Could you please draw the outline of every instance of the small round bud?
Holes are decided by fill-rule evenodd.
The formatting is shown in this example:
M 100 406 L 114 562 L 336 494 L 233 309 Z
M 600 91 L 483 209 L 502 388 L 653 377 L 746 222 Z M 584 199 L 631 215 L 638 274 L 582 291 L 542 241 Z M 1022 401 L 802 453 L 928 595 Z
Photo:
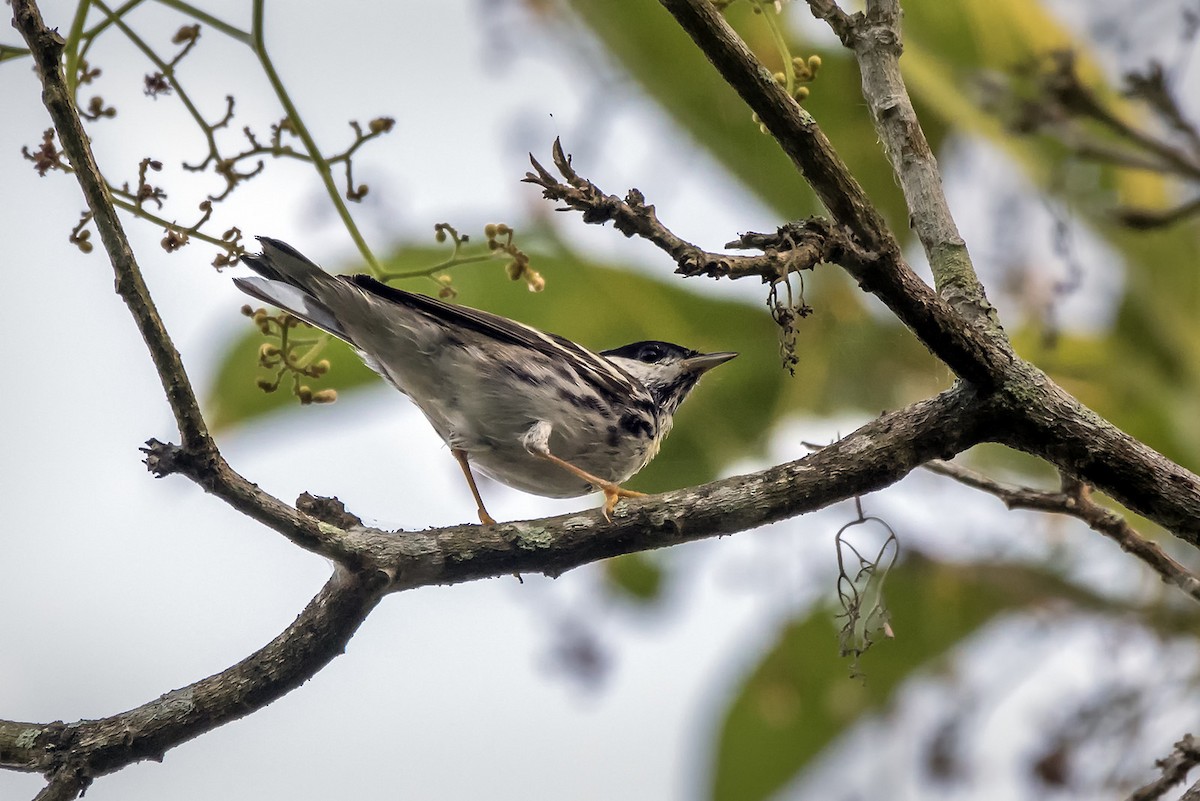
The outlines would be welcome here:
M 368 126 L 369 130 L 373 135 L 390 131 L 394 127 L 395 119 L 388 117 L 380 117 L 371 120 Z
M 513 230 L 510 226 L 504 223 L 500 223 L 495 226 L 497 235 L 503 236 L 512 234 Z
M 497 225 L 492 223 L 488 223 L 484 228 L 485 237 L 489 239 L 493 239 L 497 234 Z
M 264 392 L 269 393 L 274 392 L 277 388 L 276 384 L 266 379 L 259 379 L 255 382 L 257 387 Z
M 457 291 L 451 286 L 444 286 L 438 293 L 438 297 L 442 299 L 451 299 L 457 296 Z
M 795 96 L 796 100 L 801 101 L 805 100 L 810 94 L 809 88 L 805 86 L 802 86 L 797 88 L 795 92 Z
M 322 359 L 311 366 L 311 370 L 314 375 L 318 377 L 324 375 L 329 371 L 331 364 L 328 359 Z
M 435 240 L 440 243 L 446 242 L 447 237 L 445 231 L 441 229 L 437 229 L 435 233 Z
M 770 132 L 768 128 L 765 124 L 760 124 L 759 127 L 760 132 L 765 135 L 770 135 Z
M 307 405 L 312 403 L 314 394 L 310 387 L 303 385 L 298 388 L 297 393 L 296 393 L 302 405 Z
M 504 266 L 509 279 L 515 281 L 520 279 L 525 271 L 524 265 L 515 260 L 509 262 Z
M 823 62 L 820 56 L 814 54 L 808 58 L 807 65 L 810 71 L 815 74 L 821 66 Z
M 773 78 L 777 84 L 782 86 L 786 85 L 786 76 L 783 72 L 778 72 L 773 74 Z
M 245 316 L 250 317 L 254 316 L 254 311 L 249 304 L 244 304 L 240 309 L 240 313 Z
M 323 389 L 312 394 L 312 402 L 319 404 L 326 404 L 335 402 L 337 399 L 337 391 L 333 389 Z
M 537 271 L 531 270 L 526 270 L 526 279 L 529 291 L 534 292 L 540 292 L 544 290 L 545 286 L 545 279 Z

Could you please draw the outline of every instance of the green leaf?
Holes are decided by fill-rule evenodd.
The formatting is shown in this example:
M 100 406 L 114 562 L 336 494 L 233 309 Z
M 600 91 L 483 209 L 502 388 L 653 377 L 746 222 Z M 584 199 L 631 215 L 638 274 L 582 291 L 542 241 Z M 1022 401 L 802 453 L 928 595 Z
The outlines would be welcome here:
M 770 797 L 809 765 L 822 750 L 870 711 L 882 708 L 905 680 L 999 614 L 1055 597 L 1075 597 L 1078 593 L 1055 576 L 1032 568 L 990 565 L 982 568 L 934 562 L 911 554 L 887 576 L 884 593 L 895 638 L 877 642 L 861 658 L 860 667 L 866 681 L 849 678 L 851 663 L 838 654 L 838 625 L 827 607 L 785 625 L 775 642 L 738 690 L 720 728 L 711 792 L 715 801 L 756 801 Z

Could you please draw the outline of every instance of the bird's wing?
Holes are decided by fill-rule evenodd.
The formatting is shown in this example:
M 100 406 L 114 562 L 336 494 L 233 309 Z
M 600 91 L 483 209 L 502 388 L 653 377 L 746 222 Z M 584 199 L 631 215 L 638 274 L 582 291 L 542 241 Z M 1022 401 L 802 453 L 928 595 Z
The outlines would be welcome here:
M 531 349 L 556 361 L 567 359 L 578 366 L 580 374 L 591 381 L 595 387 L 616 398 L 628 397 L 632 389 L 640 388 L 629 376 L 604 358 L 561 336 L 544 332 L 504 317 L 468 307 L 452 305 L 431 297 L 390 287 L 368 275 L 341 276 L 364 291 L 379 298 L 422 313 L 453 326 L 464 328 L 505 343 Z

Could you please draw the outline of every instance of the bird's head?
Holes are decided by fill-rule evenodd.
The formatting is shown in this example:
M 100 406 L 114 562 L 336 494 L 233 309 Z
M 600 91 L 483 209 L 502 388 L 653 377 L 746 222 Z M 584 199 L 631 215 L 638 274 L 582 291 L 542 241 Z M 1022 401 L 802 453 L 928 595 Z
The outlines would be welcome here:
M 670 343 L 658 341 L 642 341 L 604 352 L 600 354 L 644 385 L 654 398 L 660 412 L 671 416 L 690 392 L 702 374 L 738 355 L 732 352 L 704 354 Z

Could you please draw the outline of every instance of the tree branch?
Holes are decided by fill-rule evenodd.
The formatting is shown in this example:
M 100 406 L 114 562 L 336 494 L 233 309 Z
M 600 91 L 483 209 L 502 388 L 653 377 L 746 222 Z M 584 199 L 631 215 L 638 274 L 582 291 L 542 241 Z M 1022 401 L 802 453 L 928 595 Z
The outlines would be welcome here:
M 1174 786 L 1183 782 L 1191 769 L 1200 763 L 1200 746 L 1191 734 L 1187 734 L 1176 744 L 1172 753 L 1167 757 L 1155 763 L 1162 771 L 1162 777 L 1143 786 L 1129 796 L 1129 801 L 1155 801 L 1163 796 Z M 1195 788 L 1188 791 L 1189 795 Z
M 53 777 L 46 798 L 73 798 L 70 789 L 82 790 L 91 780 L 143 759 L 161 760 L 166 751 L 205 732 L 260 709 L 305 682 L 338 655 L 383 594 L 387 578 L 380 574 L 362 575 L 339 569 L 292 624 L 263 648 L 232 667 L 121 714 L 97 720 L 43 724 L 0 721 L 0 767 L 42 772 Z
M 813 118 L 773 78 L 770 72 L 758 61 L 709 0 L 660 0 L 730 85 L 757 114 L 830 211 L 835 223 L 846 227 L 857 240 L 858 248 L 877 257 L 865 265 L 848 260 L 840 264 L 867 290 L 879 297 L 927 348 L 959 375 L 987 391 L 1013 359 L 1008 342 L 1000 335 L 987 335 L 971 326 L 961 325 L 962 317 L 912 272 L 902 257 L 898 242 Z
M 863 91 L 885 153 L 890 160 L 908 206 L 910 224 L 917 234 L 928 257 L 938 293 L 947 300 L 971 323 L 999 335 L 999 322 L 974 271 L 966 245 L 957 228 L 944 193 L 937 163 L 918 120 L 899 68 L 902 47 L 899 0 L 868 0 L 866 14 L 852 17 L 829 15 L 830 0 L 810 0 L 810 7 L 815 16 L 826 19 L 844 41 L 847 33 L 859 64 Z
M 765 284 L 785 280 L 789 273 L 813 269 L 818 263 L 847 261 L 866 262 L 876 257 L 859 250 L 848 232 L 820 218 L 794 223 L 779 231 L 769 245 L 765 235 L 753 235 L 753 245 L 747 237 L 726 244 L 727 248 L 752 248 L 765 250 L 761 256 L 744 256 L 709 252 L 679 237 L 658 220 L 654 205 L 647 204 L 640 190 L 630 189 L 624 200 L 605 193 L 591 181 L 578 175 L 556 137 L 552 150 L 553 162 L 567 183 L 560 182 L 530 154 L 534 172 L 527 173 L 523 181 L 542 187 L 544 198 L 566 203 L 567 209 L 579 211 L 585 223 L 602 225 L 610 221 L 626 237 L 638 236 L 654 244 L 669 255 L 677 264 L 676 274 L 736 279 L 751 276 L 760 277 Z
M 1000 482 L 962 466 L 938 460 L 924 465 L 926 469 L 997 497 L 1010 509 L 1027 509 L 1065 515 L 1081 520 L 1091 528 L 1116 542 L 1122 549 L 1138 558 L 1158 574 L 1164 582 L 1180 589 L 1196 601 L 1200 602 L 1200 579 L 1156 544 L 1138 533 L 1123 517 L 1093 501 L 1088 485 L 1064 475 L 1061 491 L 1051 492 Z
M 1082 479 L 1129 509 L 1149 519 L 1200 549 L 1200 478 L 1112 424 L 1090 410 L 1034 366 L 1022 361 L 1016 365 L 1003 393 L 1008 396 L 999 409 L 1000 420 L 990 439 L 1044 459 L 1065 473 Z

